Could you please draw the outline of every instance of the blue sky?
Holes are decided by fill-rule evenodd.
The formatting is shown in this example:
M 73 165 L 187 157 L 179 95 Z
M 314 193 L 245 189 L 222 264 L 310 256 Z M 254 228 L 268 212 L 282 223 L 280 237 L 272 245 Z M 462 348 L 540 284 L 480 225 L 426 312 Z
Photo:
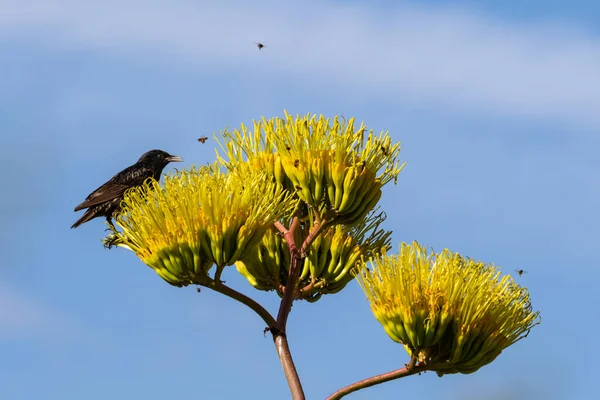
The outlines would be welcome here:
M 382 202 L 395 243 L 412 240 L 497 264 L 507 273 L 523 268 L 529 272 L 518 280 L 530 290 L 534 308 L 542 311 L 543 322 L 528 338 L 507 349 L 496 361 L 472 375 L 411 377 L 358 392 L 349 399 L 395 398 L 406 394 L 424 399 L 590 399 L 599 392 L 596 297 L 600 257 L 596 251 L 599 225 L 600 65 L 600 4 L 590 1 L 372 1 L 247 2 L 228 0 L 209 5 L 185 0 L 155 1 L 0 0 L 0 167 L 4 172 L 0 235 L 3 256 L 0 278 L 0 399 L 205 398 L 288 398 L 288 390 L 270 338 L 263 337 L 263 321 L 241 306 L 217 294 L 170 287 L 127 250 L 105 251 L 100 243 L 105 227 L 100 219 L 70 231 L 77 215 L 72 210 L 87 194 L 149 149 L 159 148 L 186 158 L 185 166 L 214 161 L 213 139 L 201 146 L 195 138 L 257 118 L 309 112 L 357 117 L 376 131 L 389 130 L 394 139 L 403 142 L 402 159 L 408 162 L 396 186 L 386 186 Z M 403 349 L 388 338 L 374 318 L 359 287 L 353 282 L 342 292 L 313 304 L 297 303 L 290 318 L 290 342 L 308 398 L 322 398 L 345 384 L 402 366 L 408 359 Z M 256 293 L 233 269 L 225 272 L 226 282 L 260 300 L 275 313 L 279 301 L 274 293 Z M 267 47 L 259 52 L 254 41 L 264 42 Z

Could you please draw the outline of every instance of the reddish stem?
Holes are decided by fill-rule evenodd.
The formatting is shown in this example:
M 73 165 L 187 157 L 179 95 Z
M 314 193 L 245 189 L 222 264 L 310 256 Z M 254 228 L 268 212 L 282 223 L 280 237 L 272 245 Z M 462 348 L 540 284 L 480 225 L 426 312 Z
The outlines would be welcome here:
M 258 314 L 265 322 L 270 329 L 276 326 L 276 321 L 267 310 L 254 300 L 243 294 L 225 285 L 219 281 L 214 281 L 202 285 L 223 294 L 247 306 Z
M 279 221 L 275 222 L 275 227 L 282 233 L 290 251 L 291 257 L 288 279 L 285 287 L 276 322 L 276 327 L 271 329 L 271 331 L 277 352 L 290 388 L 293 400 L 304 400 L 305 396 L 303 390 L 299 377 L 292 358 L 287 339 L 286 330 L 287 318 L 291 309 L 291 305 L 294 299 L 295 287 L 299 271 L 299 266 L 303 261 L 298 250 L 295 240 L 295 232 L 298 228 L 300 220 L 294 216 L 289 230 L 284 227 Z
M 288 383 L 293 400 L 305 400 L 305 396 L 303 390 L 294 362 L 292 358 L 287 339 L 287 337 L 283 332 L 273 329 L 271 331 L 278 356 Z
M 361 389 L 376 385 L 382 383 L 401 378 L 423 372 L 427 370 L 427 366 L 421 363 L 418 363 L 412 367 L 408 365 L 403 368 L 365 379 L 354 383 L 343 388 L 330 395 L 326 400 L 338 400 L 345 396 Z
M 290 254 L 290 264 L 288 277 L 278 313 L 276 328 L 272 328 L 271 331 L 278 355 L 288 382 L 293 400 L 304 400 L 305 398 L 300 380 L 292 358 L 287 339 L 286 329 L 287 325 L 287 321 L 293 302 L 298 294 L 296 287 L 297 281 L 304 262 L 304 254 L 312 242 L 322 230 L 323 224 L 317 221 L 304 241 L 301 248 L 299 249 L 295 239 L 296 232 L 300 225 L 300 221 L 298 217 L 294 217 L 291 222 L 290 229 L 286 229 L 279 221 L 275 222 L 275 227 L 283 235 L 288 247 Z
M 285 289 L 278 313 L 277 319 L 278 327 L 285 335 L 286 331 L 287 318 L 291 309 L 292 303 L 294 299 L 295 289 L 297 280 L 303 260 L 297 246 L 295 239 L 295 233 L 299 226 L 299 221 L 298 217 L 293 217 L 290 229 L 283 232 L 290 254 L 290 266 Z

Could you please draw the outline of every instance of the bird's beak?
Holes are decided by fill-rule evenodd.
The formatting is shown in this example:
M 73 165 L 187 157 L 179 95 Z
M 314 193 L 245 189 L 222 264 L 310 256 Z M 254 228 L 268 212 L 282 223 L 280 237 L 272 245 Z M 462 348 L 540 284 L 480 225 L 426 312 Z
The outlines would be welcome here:
M 177 156 L 171 156 L 164 158 L 169 162 L 182 162 L 185 160 L 181 157 Z

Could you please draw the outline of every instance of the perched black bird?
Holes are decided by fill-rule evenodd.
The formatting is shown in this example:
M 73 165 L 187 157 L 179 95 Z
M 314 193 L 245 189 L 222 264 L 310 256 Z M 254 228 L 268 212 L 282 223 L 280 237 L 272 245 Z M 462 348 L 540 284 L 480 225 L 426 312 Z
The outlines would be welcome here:
M 180 157 L 171 155 L 161 150 L 151 150 L 142 155 L 136 163 L 113 176 L 110 180 L 91 193 L 83 202 L 73 210 L 78 211 L 87 208 L 82 217 L 73 224 L 71 228 L 75 228 L 84 223 L 96 217 L 104 216 L 110 224 L 114 226 L 111 219 L 115 213 L 119 211 L 120 204 L 127 189 L 141 185 L 147 179 L 151 177 L 156 180 L 160 179 L 162 171 L 169 162 L 179 162 L 184 160 Z

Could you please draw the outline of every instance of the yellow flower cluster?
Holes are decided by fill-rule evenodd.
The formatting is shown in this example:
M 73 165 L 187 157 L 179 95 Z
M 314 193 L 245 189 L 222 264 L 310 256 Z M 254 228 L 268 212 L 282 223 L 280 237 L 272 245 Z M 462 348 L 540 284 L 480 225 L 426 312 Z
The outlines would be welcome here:
M 278 219 L 295 207 L 297 202 L 280 185 L 264 177 L 264 173 L 243 169 L 223 173 L 216 164 L 210 167 L 192 168 L 166 177 L 163 186 L 151 179 L 142 186 L 128 191 L 122 203 L 122 211 L 115 221 L 122 231 L 116 231 L 107 239 L 108 243 L 130 249 L 169 283 L 180 286 L 207 282 L 208 271 L 213 264 L 222 267 L 233 264 L 260 241 L 266 230 Z
M 471 373 L 494 360 L 504 349 L 527 335 L 530 329 L 539 323 L 539 312 L 532 311 L 527 290 L 521 287 L 509 276 L 504 276 L 493 266 L 463 258 L 458 254 L 445 250 L 439 254 L 428 254 L 426 249 L 417 244 L 402 244 L 399 254 L 370 259 L 371 269 L 365 263 L 358 273 L 357 279 L 370 302 L 374 315 L 394 341 L 404 344 L 409 354 L 439 373 Z
M 244 125 L 238 130 L 224 132 L 225 145 L 220 145 L 226 156 L 218 155 L 221 162 L 230 168 L 246 163 L 266 171 L 308 205 L 315 208 L 334 211 L 336 216 L 334 223 L 352 224 L 361 220 L 375 207 L 381 196 L 381 186 L 396 179 L 404 164 L 400 165 L 398 159 L 400 143 L 393 144 L 387 132 L 377 136 L 363 125 L 355 129 L 354 118 L 341 122 L 337 116 L 332 121 L 322 116 L 310 115 L 293 117 L 286 113 L 284 118 L 256 121 L 252 131 Z

